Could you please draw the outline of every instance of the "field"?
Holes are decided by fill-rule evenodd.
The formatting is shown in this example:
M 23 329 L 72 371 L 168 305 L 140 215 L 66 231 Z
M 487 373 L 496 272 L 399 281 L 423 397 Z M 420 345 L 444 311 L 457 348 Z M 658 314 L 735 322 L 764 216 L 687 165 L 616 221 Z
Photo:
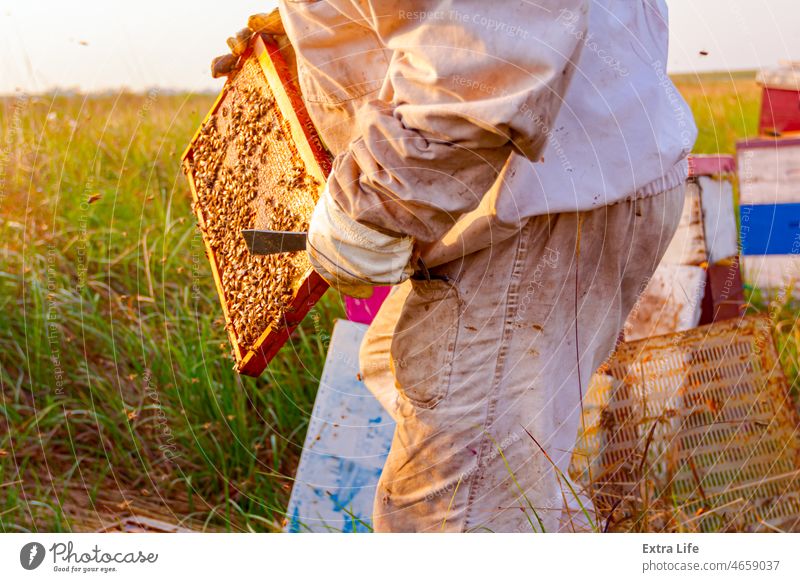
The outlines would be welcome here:
M 340 297 L 331 291 L 260 379 L 240 378 L 234 372 L 216 293 L 191 212 L 187 185 L 179 167 L 179 156 L 214 99 L 211 95 L 138 94 L 11 97 L 0 101 L 0 390 L 0 531 L 66 531 L 115 527 L 115 520 L 131 508 L 200 529 L 273 532 L 281 527 L 333 320 L 343 314 Z M 733 153 L 736 138 L 754 133 L 760 96 L 751 75 L 677 79 L 695 113 L 701 132 L 696 151 Z M 785 367 L 793 379 L 797 376 L 800 333 L 792 312 L 782 306 L 775 313 Z
M 756 135 L 760 110 L 760 88 L 754 83 L 755 71 L 730 73 L 712 73 L 699 76 L 693 75 L 676 75 L 673 80 L 692 109 L 699 132 L 694 152 L 699 153 L 718 153 L 731 154 L 735 153 L 735 142 L 743 137 Z

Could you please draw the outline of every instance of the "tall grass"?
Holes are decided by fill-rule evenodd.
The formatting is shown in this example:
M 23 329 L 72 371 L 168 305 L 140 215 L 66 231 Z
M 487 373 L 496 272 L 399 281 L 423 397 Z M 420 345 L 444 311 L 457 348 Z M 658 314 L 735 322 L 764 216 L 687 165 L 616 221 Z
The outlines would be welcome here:
M 109 510 L 97 500 L 113 490 L 122 501 L 118 512 L 147 503 L 217 529 L 269 531 L 280 527 L 324 356 L 325 331 L 341 311 L 333 295 L 318 310 L 318 331 L 305 324 L 261 379 L 240 378 L 233 370 L 220 310 L 200 238 L 193 223 L 186 180 L 179 170 L 179 157 L 212 101 L 211 96 L 153 95 L 124 94 L 102 97 L 43 97 L 2 100 L 0 115 L 3 155 L 0 225 L 0 438 L 0 525 L 3 531 L 40 531 L 80 529 L 86 513 L 103 518 Z

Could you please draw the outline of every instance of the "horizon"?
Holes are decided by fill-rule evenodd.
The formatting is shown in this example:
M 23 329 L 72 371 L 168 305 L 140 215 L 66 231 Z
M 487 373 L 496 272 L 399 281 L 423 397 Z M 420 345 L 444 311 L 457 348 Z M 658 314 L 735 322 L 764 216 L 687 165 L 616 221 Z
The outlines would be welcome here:
M 209 0 L 161 2 L 142 0 L 133 11 L 119 3 L 110 4 L 99 0 L 85 0 L 78 6 L 54 0 L 40 0 L 21 5 L 10 0 L 0 0 L 0 44 L 3 48 L 3 73 L 0 77 L 0 95 L 13 96 L 21 92 L 31 95 L 74 93 L 91 95 L 121 92 L 144 93 L 155 88 L 164 92 L 217 93 L 225 80 L 210 78 L 209 65 L 212 58 L 227 51 L 225 39 L 244 26 L 250 13 L 270 11 L 277 4 L 273 1 L 235 0 L 223 9 Z M 800 36 L 795 32 L 800 21 L 794 0 L 706 0 L 699 6 L 688 0 L 667 0 L 671 23 L 668 71 L 673 75 L 708 73 L 739 73 L 777 66 L 781 60 L 800 60 Z
M 125 86 L 111 87 L 103 89 L 86 90 L 70 87 L 52 87 L 40 92 L 31 92 L 19 91 L 12 93 L 0 93 L 0 99 L 18 98 L 23 96 L 31 98 L 61 96 L 68 97 L 72 96 L 103 97 L 125 94 L 140 96 L 145 96 L 153 92 L 160 94 L 179 95 L 183 94 L 194 95 L 205 95 L 214 96 L 219 93 L 219 89 L 211 88 L 197 90 L 154 86 L 133 89 Z M 676 78 L 696 77 L 700 79 L 707 77 L 731 76 L 732 79 L 741 79 L 752 74 L 754 83 L 758 69 L 747 68 L 735 70 L 713 70 L 694 72 L 670 72 L 669 77 Z

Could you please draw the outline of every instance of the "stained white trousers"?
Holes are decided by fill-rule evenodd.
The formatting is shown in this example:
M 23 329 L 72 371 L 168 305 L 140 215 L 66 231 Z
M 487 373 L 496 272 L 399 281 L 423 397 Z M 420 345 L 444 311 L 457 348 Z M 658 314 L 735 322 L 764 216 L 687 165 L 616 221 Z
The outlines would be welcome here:
M 493 531 L 497 532 L 568 531 L 587 529 L 586 520 L 574 495 L 564 482 L 580 421 L 580 400 L 594 371 L 610 355 L 627 316 L 659 262 L 676 229 L 684 202 L 684 185 L 651 197 L 614 204 L 592 211 L 531 217 L 519 233 L 500 243 L 431 270 L 432 280 L 411 280 L 393 289 L 370 327 L 360 350 L 361 372 L 366 384 L 398 423 L 373 506 L 375 531 Z M 595 519 L 591 505 L 581 497 L 591 519 Z

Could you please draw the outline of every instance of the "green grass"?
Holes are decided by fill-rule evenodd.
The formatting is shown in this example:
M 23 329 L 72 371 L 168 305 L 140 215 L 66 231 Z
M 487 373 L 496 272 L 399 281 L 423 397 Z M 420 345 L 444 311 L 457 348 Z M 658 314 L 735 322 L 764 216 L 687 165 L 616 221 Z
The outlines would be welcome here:
M 757 135 L 761 91 L 755 82 L 755 72 L 738 72 L 734 73 L 711 73 L 698 76 L 692 75 L 679 75 L 675 77 L 676 85 L 692 109 L 698 129 L 698 138 L 694 149 L 696 153 L 718 154 L 735 154 L 736 141 L 742 138 Z
M 319 307 L 317 331 L 310 318 L 261 379 L 239 378 L 232 368 L 227 338 L 220 322 L 221 311 L 201 242 L 191 214 L 187 184 L 179 168 L 179 156 L 211 104 L 212 96 L 122 95 L 104 97 L 39 97 L 26 101 L 7 99 L 0 104 L 0 130 L 3 152 L 0 228 L 0 429 L 0 526 L 3 531 L 52 531 L 81 527 L 59 506 L 74 494 L 88 507 L 110 490 L 122 491 L 135 507 L 143 499 L 217 528 L 260 531 L 279 529 L 323 361 L 326 335 L 341 310 L 333 293 Z
M 260 379 L 240 378 L 233 370 L 217 297 L 191 211 L 187 184 L 179 168 L 179 157 L 214 99 L 207 95 L 126 95 L 45 97 L 0 100 L 0 353 L 0 531 L 67 531 L 81 527 L 95 509 L 113 513 L 107 498 L 115 496 L 138 506 L 150 504 L 215 529 L 270 531 L 280 528 L 323 362 L 326 343 L 334 318 L 342 315 L 339 297 L 330 292 L 297 334 Z M 696 151 L 733 153 L 736 139 L 755 133 L 759 91 L 750 80 L 719 75 L 679 79 L 680 87 L 692 106 L 701 129 Z M 791 309 L 780 306 L 776 318 L 784 361 L 793 378 L 797 373 L 800 336 Z

